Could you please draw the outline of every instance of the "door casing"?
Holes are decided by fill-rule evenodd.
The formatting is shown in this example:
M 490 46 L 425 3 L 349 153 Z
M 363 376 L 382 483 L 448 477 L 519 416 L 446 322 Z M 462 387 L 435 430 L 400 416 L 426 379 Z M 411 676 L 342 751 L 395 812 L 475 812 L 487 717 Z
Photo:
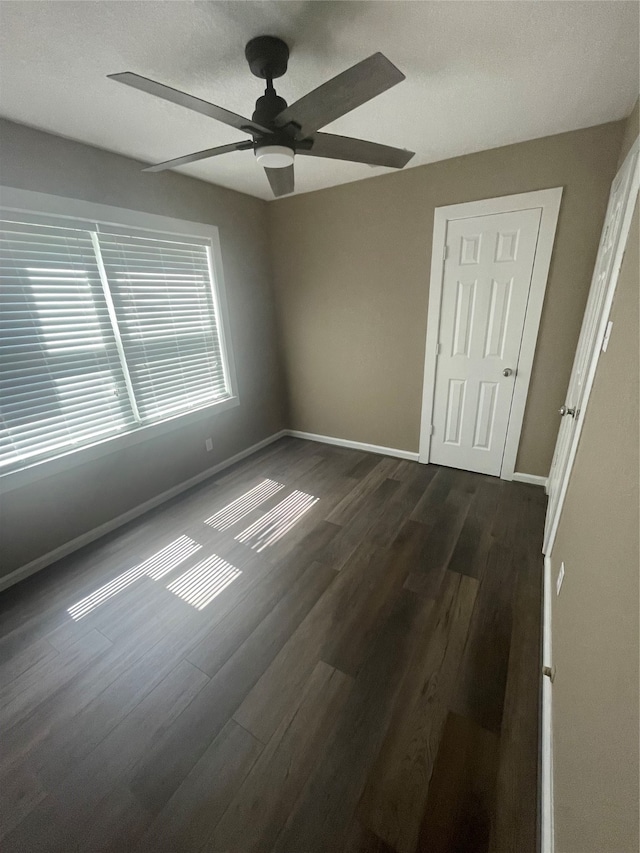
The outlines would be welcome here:
M 419 462 L 427 463 L 430 457 L 434 391 L 435 387 L 447 226 L 450 221 L 508 212 L 538 208 L 542 211 L 520 352 L 500 476 L 507 480 L 513 479 L 517 454 L 547 281 L 563 188 L 555 188 L 435 208 L 429 293 L 419 455 Z

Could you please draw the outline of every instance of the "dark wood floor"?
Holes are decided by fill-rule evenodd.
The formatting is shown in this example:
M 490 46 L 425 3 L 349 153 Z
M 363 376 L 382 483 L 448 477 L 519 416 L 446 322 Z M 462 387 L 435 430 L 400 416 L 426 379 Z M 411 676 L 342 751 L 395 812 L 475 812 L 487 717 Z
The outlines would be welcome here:
M 392 853 L 491 851 L 495 853 L 534 853 L 536 846 L 541 559 L 544 492 L 537 487 L 287 438 L 157 510 L 0 595 L 0 705 L 3 721 L 0 786 L 2 851 L 155 851 Z M 266 479 L 283 486 L 253 508 L 250 499 L 208 524 L 204 522 Z

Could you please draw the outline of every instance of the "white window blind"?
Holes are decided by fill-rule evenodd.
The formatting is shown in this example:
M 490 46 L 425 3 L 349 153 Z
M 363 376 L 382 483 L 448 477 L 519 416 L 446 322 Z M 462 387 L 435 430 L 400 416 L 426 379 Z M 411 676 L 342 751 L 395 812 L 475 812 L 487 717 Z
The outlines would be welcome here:
M 124 351 L 141 420 L 154 420 L 178 411 L 201 407 L 204 403 L 228 396 L 206 246 L 166 240 L 99 233 L 98 241 L 118 320 Z
M 72 445 L 122 430 L 131 421 L 120 365 L 108 316 L 90 236 L 87 232 L 3 221 L 0 225 L 0 348 L 1 370 L 0 385 L 2 420 L 0 435 L 0 459 L 4 465 L 12 465 L 39 455 L 58 452 Z
M 198 239 L 180 241 L 146 232 L 111 234 L 89 229 L 39 224 L 30 215 L 28 223 L 0 218 L 0 472 L 13 470 L 35 461 L 230 397 L 207 244 Z

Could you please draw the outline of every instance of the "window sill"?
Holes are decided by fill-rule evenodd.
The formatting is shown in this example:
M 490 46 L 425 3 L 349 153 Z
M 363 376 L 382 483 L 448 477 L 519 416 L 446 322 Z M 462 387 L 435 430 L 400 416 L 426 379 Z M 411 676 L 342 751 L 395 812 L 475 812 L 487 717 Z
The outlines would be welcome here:
M 20 469 L 5 473 L 0 475 L 0 495 L 37 481 L 66 472 L 72 468 L 87 464 L 97 459 L 153 439 L 171 431 L 182 428 L 205 417 L 210 417 L 239 406 L 238 396 L 233 396 L 187 413 L 182 413 L 156 423 L 144 425 L 124 434 L 109 437 L 96 442 L 66 451 L 56 456 L 34 462 Z

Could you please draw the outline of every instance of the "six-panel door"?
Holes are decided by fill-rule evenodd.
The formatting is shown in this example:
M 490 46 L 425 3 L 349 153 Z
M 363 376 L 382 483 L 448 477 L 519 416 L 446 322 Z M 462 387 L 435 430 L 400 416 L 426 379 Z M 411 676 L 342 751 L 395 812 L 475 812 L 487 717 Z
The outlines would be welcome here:
M 449 221 L 447 228 L 439 334 L 439 353 L 437 361 L 430 462 L 495 475 L 500 474 L 529 293 L 542 210 L 535 208 L 526 210 Z

